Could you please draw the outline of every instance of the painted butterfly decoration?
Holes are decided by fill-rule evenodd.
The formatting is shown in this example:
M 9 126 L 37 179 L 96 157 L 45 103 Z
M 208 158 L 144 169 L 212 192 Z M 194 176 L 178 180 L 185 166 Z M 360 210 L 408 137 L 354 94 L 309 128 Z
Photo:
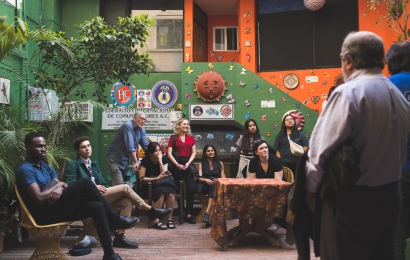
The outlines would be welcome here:
M 211 56 L 211 57 L 215 55 L 215 53 L 214 52 L 210 52 Z
M 252 87 L 255 89 L 259 88 L 258 87 L 258 84 L 256 84 Z
M 232 58 L 231 57 L 230 62 L 234 62 L 234 59 Z
M 245 119 L 251 118 L 250 117 L 250 112 L 248 112 L 243 115 Z
M 226 137 L 227 139 L 232 140 L 234 136 L 233 134 L 227 134 Z
M 231 104 L 236 102 L 237 101 L 233 98 L 233 94 L 232 93 L 228 95 L 227 96 L 226 98 L 228 99 L 228 103 Z
M 189 99 L 193 96 L 187 92 L 186 91 L 185 98 Z
M 190 74 L 195 71 L 191 69 L 189 65 L 186 70 L 186 73 L 187 71 L 189 75 Z
M 278 114 L 278 110 L 276 110 L 275 112 L 276 116 Z
M 189 83 L 187 81 L 184 83 L 186 87 L 187 86 L 188 86 Z
M 276 130 L 278 125 L 276 123 L 273 127 L 274 130 Z
M 270 87 L 269 92 L 272 93 L 273 91 L 272 87 L 271 89 Z
M 223 57 L 225 56 L 222 55 L 220 55 L 215 59 L 219 62 L 221 62 Z
M 323 84 L 325 86 L 329 83 L 326 81 L 324 81 Z
M 296 108 L 300 108 L 301 106 L 300 102 L 299 104 L 298 102 L 296 105 Z
M 234 85 L 234 82 L 232 82 L 228 83 L 232 86 Z
M 250 106 L 251 105 L 248 100 L 245 100 L 245 104 L 246 106 Z
M 229 70 L 233 71 L 231 70 L 233 70 L 233 66 L 231 65 L 230 64 Z
M 244 82 L 240 81 L 239 85 L 242 87 L 243 87 L 247 84 Z
M 240 74 L 246 75 L 246 69 L 244 68 L 242 68 L 242 72 Z
M 309 101 L 307 98 L 304 102 L 303 100 L 303 104 L 305 105 L 310 102 Z
M 289 92 L 288 91 L 284 91 L 285 94 L 289 95 Z
M 270 132 L 266 132 L 266 136 L 269 137 L 270 137 L 271 133 Z
M 286 98 L 284 97 L 282 97 L 282 101 L 285 102 L 286 102 Z
M 209 69 L 212 69 L 213 67 L 212 63 L 209 63 L 208 65 Z
M 262 115 L 262 121 L 266 122 L 267 121 L 266 116 L 267 118 L 267 114 L 263 114 L 265 115 Z

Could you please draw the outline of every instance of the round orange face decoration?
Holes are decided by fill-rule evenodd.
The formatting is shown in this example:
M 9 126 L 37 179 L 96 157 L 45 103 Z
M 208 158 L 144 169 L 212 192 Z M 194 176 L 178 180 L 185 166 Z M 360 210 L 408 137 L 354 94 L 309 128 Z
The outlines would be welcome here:
M 209 70 L 211 71 L 205 71 L 201 74 L 197 76 L 197 80 L 194 82 L 195 86 L 194 90 L 197 94 L 199 98 L 206 102 L 210 102 L 219 101 L 221 97 L 225 96 L 225 91 L 227 90 L 226 86 L 226 82 L 220 74 L 216 71 Z

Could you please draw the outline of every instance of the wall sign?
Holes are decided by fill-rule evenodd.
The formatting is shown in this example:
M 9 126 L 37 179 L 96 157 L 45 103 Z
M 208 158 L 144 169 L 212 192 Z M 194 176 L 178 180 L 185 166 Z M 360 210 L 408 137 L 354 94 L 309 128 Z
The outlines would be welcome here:
M 233 120 L 234 117 L 233 104 L 191 104 L 189 110 L 190 108 L 190 120 L 225 120 L 229 119 Z
M 176 103 L 178 95 L 178 92 L 176 86 L 171 82 L 166 80 L 162 80 L 162 81 L 157 82 L 154 86 L 152 90 L 152 100 L 156 106 L 163 109 L 167 109 L 171 107 Z
M 103 110 L 102 115 L 102 130 L 116 130 L 120 128 L 125 122 L 133 119 L 134 114 L 138 111 L 144 112 L 147 119 L 144 125 L 145 130 L 170 130 L 174 128 L 175 123 L 178 119 L 182 117 L 181 111 L 175 111 L 172 109 L 127 109 L 113 108 Z
M 141 89 L 137 91 L 137 107 L 140 108 L 151 108 L 151 90 L 141 90 Z
M 131 107 L 133 106 L 136 99 L 136 89 L 134 85 L 130 83 L 118 82 L 113 85 L 113 86 L 111 90 L 111 97 L 112 103 L 116 106 L 123 108 Z

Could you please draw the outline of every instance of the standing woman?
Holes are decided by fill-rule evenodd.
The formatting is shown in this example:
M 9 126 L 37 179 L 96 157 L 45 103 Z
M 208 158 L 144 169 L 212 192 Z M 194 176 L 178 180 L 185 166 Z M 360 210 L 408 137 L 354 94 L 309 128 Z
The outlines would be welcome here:
M 202 187 L 198 191 L 199 194 L 207 194 L 209 198 L 208 205 L 207 209 L 202 218 L 203 222 L 208 224 L 210 215 L 209 212 L 213 202 L 214 193 L 216 184 L 216 180 L 219 178 L 226 178 L 224 172 L 224 167 L 223 163 L 219 160 L 216 149 L 213 145 L 207 144 L 203 150 L 202 159 L 198 169 L 199 176 L 197 181 L 203 183 Z
M 236 152 L 240 157 L 237 178 L 245 178 L 249 175 L 248 166 L 249 160 L 254 157 L 253 149 L 253 145 L 254 141 L 263 139 L 259 132 L 259 129 L 255 120 L 249 118 L 245 123 L 245 128 L 243 133 L 237 141 L 236 143 L 237 147 Z
M 194 192 L 195 182 L 194 175 L 189 169 L 190 164 L 192 163 L 195 157 L 196 150 L 195 147 L 195 140 L 191 133 L 190 127 L 189 120 L 185 118 L 180 118 L 177 122 L 174 129 L 174 135 L 169 138 L 168 145 L 168 150 L 167 154 L 170 162 L 171 163 L 176 166 L 177 172 L 173 173 L 176 179 L 179 180 L 183 179 L 185 183 L 186 189 L 186 195 L 187 199 L 185 211 L 185 215 L 184 220 L 191 224 L 196 224 L 196 222 L 192 215 L 193 206 L 194 198 Z M 172 156 L 172 152 L 174 148 L 178 155 L 178 161 Z M 173 146 L 175 142 L 175 148 Z
M 305 133 L 301 131 L 297 130 L 296 122 L 292 115 L 288 114 L 284 114 L 282 121 L 282 126 L 280 131 L 276 137 L 274 145 L 274 149 L 276 150 L 276 156 L 280 158 L 284 166 L 288 167 L 294 174 L 296 171 L 296 169 L 299 158 L 292 153 L 290 147 L 290 143 L 288 138 L 289 136 L 290 140 L 302 146 L 304 151 L 308 150 L 309 141 Z

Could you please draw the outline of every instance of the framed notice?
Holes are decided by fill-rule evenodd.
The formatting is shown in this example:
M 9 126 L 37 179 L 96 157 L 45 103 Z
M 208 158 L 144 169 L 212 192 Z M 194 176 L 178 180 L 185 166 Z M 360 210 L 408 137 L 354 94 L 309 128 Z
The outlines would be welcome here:
M 233 120 L 234 116 L 233 104 L 191 104 L 190 107 L 190 120 Z
M 0 77 L 0 87 L 1 91 L 0 96 L 0 104 L 5 104 L 9 105 L 10 103 L 10 79 Z

